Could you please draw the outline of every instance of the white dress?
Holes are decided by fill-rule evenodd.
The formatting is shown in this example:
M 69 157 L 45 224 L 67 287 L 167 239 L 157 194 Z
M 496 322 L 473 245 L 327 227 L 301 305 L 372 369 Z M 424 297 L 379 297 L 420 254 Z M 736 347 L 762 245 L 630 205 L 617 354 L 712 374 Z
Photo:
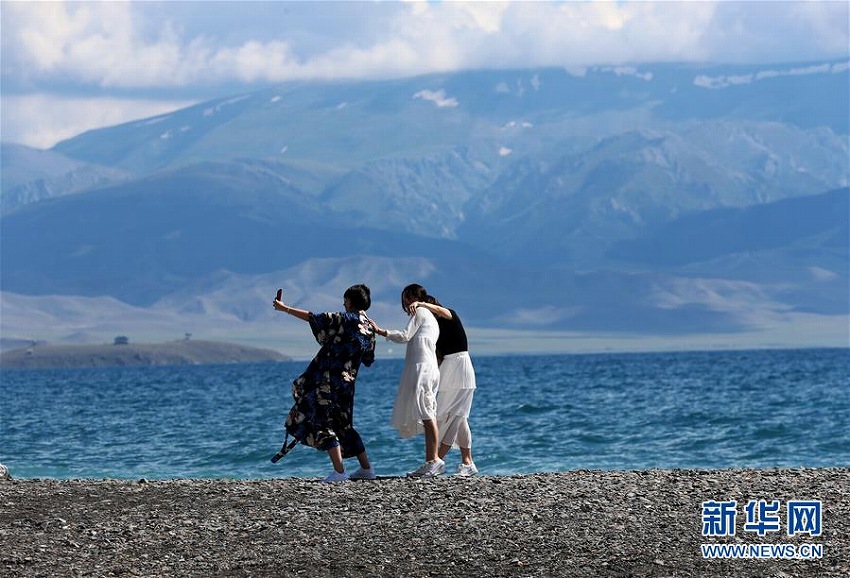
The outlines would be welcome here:
M 439 326 L 433 314 L 423 307 L 419 307 L 410 318 L 405 330 L 388 330 L 387 339 L 397 343 L 407 343 L 404 367 L 399 381 L 397 395 L 390 423 L 403 439 L 423 432 L 422 420 L 436 420 L 436 396 L 439 385 L 440 375 L 435 350 L 439 332 Z

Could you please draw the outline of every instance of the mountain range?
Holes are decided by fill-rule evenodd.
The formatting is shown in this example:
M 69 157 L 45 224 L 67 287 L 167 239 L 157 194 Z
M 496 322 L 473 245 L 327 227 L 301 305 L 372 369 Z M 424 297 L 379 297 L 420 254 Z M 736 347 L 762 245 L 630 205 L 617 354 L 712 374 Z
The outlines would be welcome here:
M 284 323 L 270 310 L 271 295 L 282 285 L 290 302 L 311 309 L 337 309 L 346 286 L 363 281 L 373 288 L 373 316 L 389 327 L 404 323 L 397 296 L 406 283 L 419 282 L 460 313 L 483 352 L 657 347 L 847 345 L 848 295 L 848 117 L 847 62 L 760 67 L 666 65 L 564 69 L 470 71 L 377 82 L 293 83 L 214 100 L 161 116 L 87 132 L 43 152 L 7 142 L 2 147 L 0 282 L 4 347 L 35 340 L 109 342 L 115 334 L 132 334 L 136 342 L 185 334 L 283 346 L 288 354 L 311 351 L 302 329 Z

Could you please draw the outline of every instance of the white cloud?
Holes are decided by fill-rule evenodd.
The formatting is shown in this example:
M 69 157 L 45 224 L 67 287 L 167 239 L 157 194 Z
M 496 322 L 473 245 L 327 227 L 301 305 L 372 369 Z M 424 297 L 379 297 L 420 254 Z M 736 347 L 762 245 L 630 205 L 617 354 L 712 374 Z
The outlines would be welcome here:
M 679 62 L 773 63 L 833 60 L 848 57 L 848 2 L 802 1 L 756 2 L 731 0 L 691 2 L 644 1 L 528 2 L 154 2 L 132 1 L 88 2 L 4 2 L 2 14 L 2 96 L 34 94 L 42 102 L 49 92 L 72 88 L 73 94 L 92 93 L 122 110 L 109 113 L 126 121 L 124 112 L 164 90 L 164 100 L 173 102 L 176 89 L 192 98 L 208 98 L 211 92 L 236 92 L 249 85 L 307 79 L 388 78 L 473 68 L 526 68 L 555 66 L 578 72 L 592 66 L 614 66 L 623 71 L 646 62 Z M 46 126 L 44 120 L 29 119 L 30 124 Z M 46 133 L 31 141 L 48 142 Z M 496 90 L 526 90 L 505 85 Z M 61 126 L 46 131 L 69 133 Z M 118 104 L 124 97 L 135 102 Z
M 159 115 L 192 105 L 190 101 L 173 101 L 106 98 L 66 98 L 43 94 L 23 96 L 3 97 L 2 116 L 3 142 L 15 142 L 38 148 L 49 148 L 58 142 L 92 129 L 115 125 L 141 118 Z
M 12 58 L 21 75 L 30 80 L 71 78 L 81 83 L 90 83 L 102 86 L 145 86 L 154 83 L 174 83 L 174 70 L 180 67 L 181 41 L 166 22 L 159 37 L 155 42 L 144 42 L 136 29 L 137 24 L 131 13 L 131 4 L 124 2 L 80 3 L 46 2 L 26 3 L 9 3 L 5 5 L 4 32 L 4 52 L 13 50 Z
M 819 58 L 847 54 L 847 5 L 839 2 L 602 2 L 455 2 L 392 4 L 383 38 L 363 20 L 364 32 L 359 33 L 361 18 L 371 17 L 377 7 L 353 3 L 344 4 L 354 20 L 346 31 L 340 31 L 335 46 L 323 42 L 319 51 L 278 21 L 256 21 L 257 37 L 232 39 L 200 34 L 186 37 L 185 26 L 159 13 L 167 8 L 156 2 L 13 2 L 4 4 L 4 60 L 11 62 L 16 73 L 32 79 L 61 77 L 105 87 L 182 86 L 205 82 L 274 82 L 299 78 L 395 76 L 472 67 L 584 66 L 671 60 L 744 60 L 751 58 L 801 59 L 819 51 Z M 196 12 L 218 10 L 219 3 L 189 2 Z M 285 17 L 288 3 L 277 3 L 281 18 Z M 309 13 L 310 4 L 297 7 Z M 268 40 L 272 29 L 279 32 Z

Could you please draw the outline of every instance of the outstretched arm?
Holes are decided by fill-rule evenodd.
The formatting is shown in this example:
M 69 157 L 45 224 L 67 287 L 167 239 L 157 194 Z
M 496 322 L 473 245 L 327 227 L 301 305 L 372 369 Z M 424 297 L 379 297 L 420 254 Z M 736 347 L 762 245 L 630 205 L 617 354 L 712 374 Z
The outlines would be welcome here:
M 426 315 L 424 313 L 414 314 L 410 316 L 407 326 L 404 330 L 390 330 L 379 327 L 373 320 L 369 319 L 369 321 L 377 335 L 385 336 L 388 340 L 398 343 L 405 343 L 409 341 L 416 332 L 423 321 L 422 315 Z
M 388 333 L 388 330 L 382 328 L 377 325 L 377 323 L 367 316 L 366 318 L 372 327 L 376 334 L 381 336 L 386 337 Z
M 292 307 L 285 304 L 282 299 L 275 299 L 272 304 L 276 310 L 286 313 L 304 321 L 309 321 L 310 315 L 309 311 Z
M 410 304 L 411 311 L 415 311 L 416 307 L 423 307 L 427 309 L 432 312 L 435 316 L 442 317 L 446 319 L 452 319 L 452 314 L 450 310 L 446 308 L 439 305 L 434 304 L 425 302 L 418 301 Z

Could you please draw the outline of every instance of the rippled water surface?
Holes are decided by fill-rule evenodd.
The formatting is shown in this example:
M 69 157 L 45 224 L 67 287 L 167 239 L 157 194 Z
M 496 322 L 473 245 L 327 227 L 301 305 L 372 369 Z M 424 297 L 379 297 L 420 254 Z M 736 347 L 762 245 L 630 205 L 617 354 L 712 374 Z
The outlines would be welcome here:
M 473 358 L 479 384 L 470 421 L 473 429 L 475 459 L 483 474 L 509 474 L 588 469 L 850 466 L 850 350 L 784 350 L 728 352 Z M 326 454 L 300 445 L 276 465 L 268 462 L 282 442 L 282 421 L 291 404 L 290 382 L 306 367 L 306 361 L 271 364 L 71 370 L 6 370 L 0 373 L 0 459 L 16 477 L 93 478 L 225 477 L 229 478 L 316 477 L 330 469 Z M 361 371 L 358 381 L 355 424 L 380 475 L 399 475 L 417 466 L 423 455 L 423 437 L 399 440 L 388 424 L 402 361 L 384 359 Z M 458 458 L 456 450 L 447 460 L 452 471 Z

